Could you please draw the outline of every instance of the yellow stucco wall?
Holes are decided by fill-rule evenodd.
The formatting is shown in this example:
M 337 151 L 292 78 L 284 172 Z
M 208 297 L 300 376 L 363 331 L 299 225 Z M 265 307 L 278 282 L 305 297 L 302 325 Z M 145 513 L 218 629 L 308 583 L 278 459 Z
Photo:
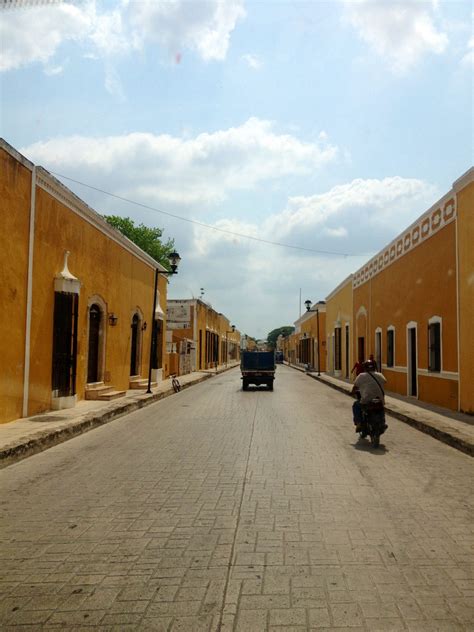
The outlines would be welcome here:
M 459 289 L 460 365 L 460 410 L 474 414 L 474 267 L 474 183 L 471 182 L 457 193 L 458 214 L 458 229 L 457 233 L 459 257 Z
M 354 327 L 353 354 L 357 358 L 357 336 L 365 336 L 365 355 L 375 354 L 375 329 L 380 326 L 382 333 L 382 363 L 387 379 L 387 389 L 407 395 L 407 324 L 412 321 L 417 323 L 418 376 L 418 397 L 423 400 L 453 409 L 457 409 L 457 379 L 448 379 L 434 373 L 428 373 L 428 321 L 432 316 L 442 317 L 442 372 L 457 373 L 456 265 L 456 234 L 455 222 L 451 222 L 415 248 L 409 251 L 362 285 L 354 289 L 353 298 Z M 387 369 L 387 329 L 390 325 L 395 327 L 395 369 Z
M 353 321 L 352 288 L 352 281 L 350 277 L 340 288 L 327 298 L 326 303 L 326 325 L 327 329 L 326 334 L 327 338 L 331 340 L 336 326 L 341 327 L 341 370 L 336 373 L 343 377 L 348 377 L 354 363 L 350 341 L 352 339 Z M 332 345 L 328 349 L 328 363 L 327 370 L 334 374 L 334 361 Z M 346 325 L 349 325 L 349 331 L 348 362 L 346 359 Z
M 140 375 L 147 377 L 149 356 L 153 299 L 154 270 L 120 245 L 65 206 L 41 188 L 37 188 L 36 200 L 35 259 L 42 264 L 34 267 L 34 280 L 31 343 L 30 394 L 30 415 L 51 407 L 51 366 L 54 296 L 53 286 L 54 278 L 63 268 L 64 251 L 70 250 L 69 269 L 81 282 L 79 301 L 77 375 L 76 388 L 78 399 L 83 399 L 87 377 L 88 339 L 88 307 L 93 297 L 100 297 L 106 305 L 106 313 L 113 312 L 118 316 L 117 326 L 111 327 L 105 318 L 102 325 L 105 335 L 105 361 L 104 374 L 106 382 L 118 389 L 127 389 L 129 385 L 131 341 L 131 320 L 136 310 L 142 315 L 142 323 L 147 322 L 147 328 L 140 333 Z M 160 274 L 159 284 L 161 303 L 166 296 L 166 279 Z
M 31 170 L 10 156 L 7 152 L 0 148 L 0 301 L 1 305 L 0 320 L 0 423 L 21 417 L 22 412 L 25 341 L 29 227 L 30 210 Z
M 63 268 L 65 251 L 70 251 L 69 269 L 81 282 L 79 298 L 76 394 L 78 400 L 84 398 L 87 377 L 88 341 L 88 309 L 94 297 L 104 310 L 101 326 L 103 345 L 100 379 L 122 391 L 129 387 L 131 334 L 131 321 L 134 311 L 138 310 L 142 316 L 141 324 L 148 323 L 141 331 L 140 374 L 147 377 L 152 325 L 154 266 L 112 239 L 107 226 L 101 230 L 37 184 L 36 192 L 32 289 L 29 393 L 28 412 L 29 416 L 52 408 L 52 355 L 54 300 L 54 280 Z M 1 331 L 8 334 L 1 337 L 0 423 L 22 417 L 29 223 L 31 200 L 31 173 L 26 160 L 10 148 L 6 150 L 1 147 L 0 189 L 2 209 L 0 261 L 0 293 L 2 304 Z M 160 307 L 166 313 L 167 279 L 159 275 Z M 116 327 L 109 326 L 107 315 L 111 311 L 119 317 Z M 167 356 L 163 353 L 163 376 L 167 371 Z M 60 189 L 65 198 L 71 195 L 65 187 Z M 38 170 L 38 178 L 51 177 Z M 163 350 L 166 324 L 165 319 L 163 325 Z

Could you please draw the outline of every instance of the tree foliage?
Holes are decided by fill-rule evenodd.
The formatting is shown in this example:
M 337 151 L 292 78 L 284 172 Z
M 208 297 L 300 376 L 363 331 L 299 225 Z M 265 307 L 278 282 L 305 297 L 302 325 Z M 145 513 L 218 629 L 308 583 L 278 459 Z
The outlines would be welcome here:
M 282 326 L 271 331 L 267 336 L 267 343 L 269 347 L 275 349 L 276 347 L 276 343 L 277 339 L 280 334 L 286 336 L 294 332 L 295 328 L 292 326 Z
M 104 218 L 108 223 L 119 231 L 159 263 L 169 270 L 169 265 L 168 256 L 175 248 L 174 239 L 169 239 L 165 242 L 161 240 L 164 229 L 147 227 L 143 223 L 136 225 L 134 221 L 128 217 L 124 218 L 113 215 L 105 215 Z

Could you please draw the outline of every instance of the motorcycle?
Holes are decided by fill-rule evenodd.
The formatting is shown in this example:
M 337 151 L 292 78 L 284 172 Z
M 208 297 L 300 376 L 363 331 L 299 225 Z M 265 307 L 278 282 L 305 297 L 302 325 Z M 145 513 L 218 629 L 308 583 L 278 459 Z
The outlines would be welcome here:
M 383 403 L 380 399 L 376 398 L 367 404 L 362 404 L 362 415 L 363 421 L 360 425 L 359 436 L 363 439 L 369 436 L 371 443 L 374 448 L 378 447 L 380 443 L 380 437 L 388 427 L 385 421 L 385 411 Z
M 380 437 L 388 427 L 385 420 L 385 410 L 383 401 L 377 397 L 372 400 L 367 404 L 362 404 L 360 405 L 362 416 L 362 420 L 356 428 L 356 432 L 358 432 L 361 439 L 365 439 L 369 435 L 372 446 L 376 448 L 380 443 Z M 360 393 L 358 389 L 353 394 L 360 402 Z

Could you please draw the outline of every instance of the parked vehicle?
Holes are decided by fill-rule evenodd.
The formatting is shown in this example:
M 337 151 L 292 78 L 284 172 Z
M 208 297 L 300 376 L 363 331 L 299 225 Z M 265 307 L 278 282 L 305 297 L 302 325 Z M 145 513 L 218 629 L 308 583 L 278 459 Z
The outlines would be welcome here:
M 369 436 L 373 447 L 378 447 L 380 442 L 380 436 L 384 433 L 387 428 L 385 420 L 385 411 L 384 406 L 381 400 L 373 400 L 370 403 L 362 406 L 362 411 L 363 421 L 360 427 L 359 435 L 363 439 Z
M 266 385 L 269 390 L 273 390 L 273 385 L 275 373 L 275 356 L 273 352 L 244 351 L 241 355 L 242 390 L 247 390 L 249 385 L 252 384 L 257 386 Z
M 282 351 L 276 351 L 275 353 L 275 357 L 276 363 L 283 363 L 284 359 L 284 356 Z

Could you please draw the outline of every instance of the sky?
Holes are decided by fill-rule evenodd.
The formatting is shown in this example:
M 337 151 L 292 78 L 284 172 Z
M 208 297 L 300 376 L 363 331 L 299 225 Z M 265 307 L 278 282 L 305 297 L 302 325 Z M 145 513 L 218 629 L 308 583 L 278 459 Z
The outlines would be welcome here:
M 321 300 L 438 200 L 473 163 L 473 73 L 474 51 L 473 6 L 471 1 L 414 0 L 248 1 L 186 0 L 97 1 L 5 0 L 0 11 L 0 135 L 30 160 L 59 175 L 61 181 L 101 214 L 115 214 L 164 229 L 164 238 L 172 237 L 182 258 L 178 275 L 170 278 L 169 298 L 197 298 L 204 287 L 204 299 L 245 333 L 263 339 L 274 328 L 294 323 L 303 308 L 299 300 Z

